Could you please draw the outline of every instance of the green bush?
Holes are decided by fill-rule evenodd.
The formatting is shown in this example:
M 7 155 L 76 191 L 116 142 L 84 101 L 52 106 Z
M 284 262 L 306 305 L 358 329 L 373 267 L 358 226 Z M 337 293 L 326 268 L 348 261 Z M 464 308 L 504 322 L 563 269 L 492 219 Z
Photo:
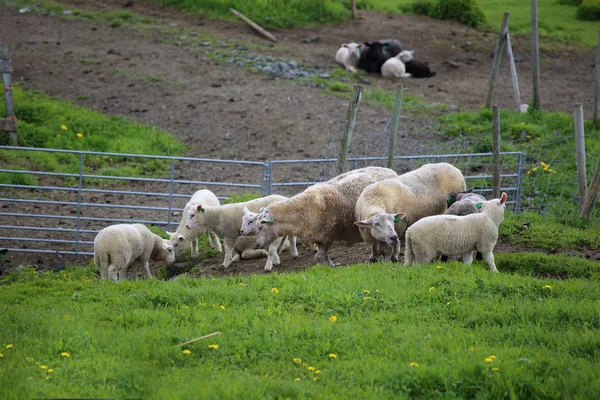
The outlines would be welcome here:
M 579 6 L 582 2 L 582 0 L 557 0 L 557 4 L 561 5 L 576 6 L 576 7 Z
M 600 1 L 595 3 L 582 3 L 578 8 L 576 13 L 577 19 L 585 21 L 596 21 L 600 20 Z
M 418 0 L 409 7 L 408 11 L 412 12 L 419 15 L 425 15 L 436 19 L 449 20 L 455 20 L 472 27 L 477 27 L 487 24 L 487 20 L 483 11 L 474 0 Z

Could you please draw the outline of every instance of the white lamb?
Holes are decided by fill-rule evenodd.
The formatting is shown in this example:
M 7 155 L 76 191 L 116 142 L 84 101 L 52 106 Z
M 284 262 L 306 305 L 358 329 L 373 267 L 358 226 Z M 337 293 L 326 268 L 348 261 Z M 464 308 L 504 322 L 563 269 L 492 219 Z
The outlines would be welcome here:
M 408 78 L 413 75 L 406 73 L 406 69 L 405 65 L 399 58 L 399 54 L 394 57 L 387 59 L 382 66 L 381 73 L 383 77 L 392 78 Z
M 401 246 L 407 227 L 424 217 L 443 213 L 446 209 L 445 195 L 452 192 L 465 190 L 465 180 L 460 170 L 447 163 L 434 163 L 424 165 L 417 169 L 393 178 L 380 181 L 367 186 L 363 191 L 357 201 L 355 212 L 357 226 L 364 241 L 373 244 L 373 252 L 370 257 L 369 261 L 377 261 L 383 253 L 388 253 L 385 245 L 393 247 L 391 258 L 393 262 L 398 262 Z
M 233 261 L 233 254 L 237 241 L 240 236 L 240 227 L 245 207 L 252 211 L 257 212 L 260 208 L 275 202 L 288 199 L 286 197 L 277 195 L 271 195 L 262 198 L 240 203 L 228 204 L 220 206 L 205 206 L 201 204 L 189 209 L 186 216 L 186 228 L 192 231 L 200 229 L 207 229 L 216 233 L 223 239 L 225 250 L 225 255 L 223 265 L 227 269 Z M 269 245 L 269 256 L 267 260 L 266 270 L 271 270 L 273 263 L 277 264 L 279 261 L 279 257 L 275 258 L 276 250 L 280 241 L 273 247 Z
M 357 69 L 358 63 L 360 56 L 360 45 L 355 43 L 343 43 L 336 53 L 335 58 L 336 62 L 341 64 L 351 73 L 355 73 Z
M 184 208 L 180 224 L 175 232 L 166 232 L 170 237 L 170 241 L 173 245 L 177 254 L 182 252 L 188 247 L 188 243 L 191 243 L 191 256 L 196 257 L 199 255 L 198 244 L 198 238 L 206 233 L 206 229 L 202 229 L 195 231 L 191 231 L 185 228 L 185 224 L 187 212 L 190 208 L 201 204 L 213 206 L 219 206 L 220 202 L 216 195 L 211 191 L 207 189 L 202 189 L 195 192 Z M 218 236 L 213 231 L 208 231 L 210 247 L 218 252 L 222 251 L 221 243 Z
M 398 176 L 393 170 L 379 167 L 367 167 L 345 174 L 344 178 L 338 180 L 334 179 L 314 185 L 289 199 L 268 205 L 259 215 L 258 245 L 263 246 L 268 245 L 281 236 L 292 235 L 297 237 L 310 244 L 314 243 L 319 247 L 316 256 L 317 264 L 326 264 L 334 266 L 327 252 L 334 241 L 360 242 L 362 239 L 354 222 L 354 212 L 357 199 L 364 188 L 370 184 L 380 180 Z
M 164 261 L 170 264 L 175 260 L 174 248 L 170 242 L 151 232 L 148 228 L 141 224 L 117 224 L 102 229 L 94 239 L 94 263 L 100 269 L 101 279 L 110 279 L 116 281 L 125 280 L 128 268 L 133 265 L 142 267 L 149 278 L 153 278 L 148 263 L 150 259 L 157 261 Z
M 497 271 L 492 252 L 497 242 L 499 225 L 504 219 L 505 204 L 507 197 L 506 193 L 502 193 L 501 198 L 488 201 L 483 203 L 482 212 L 463 216 L 447 215 L 439 215 L 427 217 L 420 220 L 406 230 L 406 245 L 404 266 L 431 262 L 442 254 L 449 255 L 462 255 L 463 262 L 471 265 L 473 258 L 473 251 L 481 252 L 492 273 Z

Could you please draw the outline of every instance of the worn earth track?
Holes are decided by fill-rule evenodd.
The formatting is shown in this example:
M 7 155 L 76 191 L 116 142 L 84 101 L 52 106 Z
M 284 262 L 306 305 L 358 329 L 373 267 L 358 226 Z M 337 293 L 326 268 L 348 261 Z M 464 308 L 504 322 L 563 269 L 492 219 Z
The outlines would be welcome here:
M 322 157 L 329 133 L 344 121 L 347 101 L 312 88 L 214 61 L 205 54 L 192 51 L 152 32 L 138 32 L 121 28 L 111 28 L 98 23 L 66 19 L 32 13 L 20 14 L 16 10 L 0 7 L 0 38 L 9 45 L 15 81 L 28 88 L 36 89 L 110 115 L 120 115 L 167 130 L 188 146 L 187 156 L 255 160 Z M 175 29 L 188 27 L 201 34 L 208 34 L 225 44 L 228 40 L 261 45 L 266 54 L 325 69 L 335 69 L 333 56 L 340 43 L 397 37 L 422 60 L 428 62 L 438 76 L 427 80 L 405 80 L 406 90 L 419 96 L 426 102 L 452 104 L 451 110 L 475 110 L 483 103 L 497 35 L 473 30 L 455 23 L 414 16 L 389 15 L 363 11 L 359 20 L 336 25 L 285 31 L 272 29 L 279 42 L 274 46 L 257 36 L 244 24 L 209 20 L 176 12 L 156 5 L 137 2 L 131 10 L 141 16 L 150 16 Z M 541 61 L 542 101 L 545 108 L 570 112 L 574 102 L 582 102 L 588 112 L 593 102 L 594 50 L 545 42 Z M 410 154 L 419 144 L 439 140 L 427 132 L 438 111 L 419 117 L 403 116 L 403 136 L 398 142 L 397 154 Z M 524 102 L 531 99 L 530 43 L 526 38 L 512 37 Z M 380 133 L 388 120 L 391 111 L 372 105 L 362 105 L 359 114 L 359 130 Z M 367 246 L 359 245 L 339 246 L 332 252 L 335 262 L 342 264 L 365 260 L 369 252 Z M 10 254 L 5 258 L 5 267 L 28 263 L 45 269 L 54 259 L 75 260 L 58 256 Z M 496 90 L 497 104 L 512 108 L 512 91 L 507 69 L 504 63 Z M 123 1 L 108 0 L 103 2 L 63 1 L 67 6 L 95 10 L 121 10 Z M 201 171 L 183 170 L 177 172 L 185 177 L 199 175 L 214 180 L 232 179 L 228 172 L 215 167 Z M 307 267 L 313 263 L 312 251 L 305 250 L 300 260 L 292 262 L 284 256 L 285 270 Z M 238 266 L 236 273 L 260 272 L 263 261 L 247 260 Z M 216 275 L 229 274 L 218 269 L 219 256 L 200 267 L 201 273 Z M 370 85 L 391 89 L 394 83 L 369 75 Z M 224 132 L 231 132 L 233 140 L 225 141 Z M 140 76 L 160 78 L 156 80 L 133 79 Z

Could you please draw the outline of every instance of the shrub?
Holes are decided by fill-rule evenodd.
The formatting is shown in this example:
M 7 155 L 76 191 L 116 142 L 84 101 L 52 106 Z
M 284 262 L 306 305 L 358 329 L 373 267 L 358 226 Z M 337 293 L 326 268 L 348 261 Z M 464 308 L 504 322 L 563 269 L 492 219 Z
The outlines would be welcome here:
M 579 6 L 582 2 L 582 0 L 557 0 L 557 4 L 561 5 L 576 6 L 576 7 Z
M 595 2 L 589 1 L 584 1 L 578 8 L 576 13 L 577 19 L 587 21 L 596 21 L 600 20 L 600 2 L 596 1 Z
M 474 0 L 420 0 L 410 6 L 410 11 L 416 14 L 428 16 L 432 18 L 445 20 L 449 19 L 458 21 L 466 25 L 473 27 L 481 26 L 487 24 L 487 20 L 483 11 Z

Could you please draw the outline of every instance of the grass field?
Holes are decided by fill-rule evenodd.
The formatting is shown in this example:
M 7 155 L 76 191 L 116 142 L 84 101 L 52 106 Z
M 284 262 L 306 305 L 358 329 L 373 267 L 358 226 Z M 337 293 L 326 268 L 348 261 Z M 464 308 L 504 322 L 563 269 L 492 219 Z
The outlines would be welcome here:
M 127 398 L 434 398 L 593 398 L 600 390 L 600 309 L 600 275 L 597 264 L 580 259 L 531 255 L 498 255 L 499 274 L 491 275 L 484 264 L 465 265 L 454 263 L 407 268 L 386 263 L 336 268 L 315 267 L 301 273 L 261 275 L 223 279 L 200 279 L 126 281 L 119 284 L 98 280 L 91 268 L 70 269 L 59 273 L 39 274 L 28 269 L 0 280 L 0 398 L 9 399 L 63 397 Z M 216 331 L 223 334 L 184 346 L 177 344 Z

